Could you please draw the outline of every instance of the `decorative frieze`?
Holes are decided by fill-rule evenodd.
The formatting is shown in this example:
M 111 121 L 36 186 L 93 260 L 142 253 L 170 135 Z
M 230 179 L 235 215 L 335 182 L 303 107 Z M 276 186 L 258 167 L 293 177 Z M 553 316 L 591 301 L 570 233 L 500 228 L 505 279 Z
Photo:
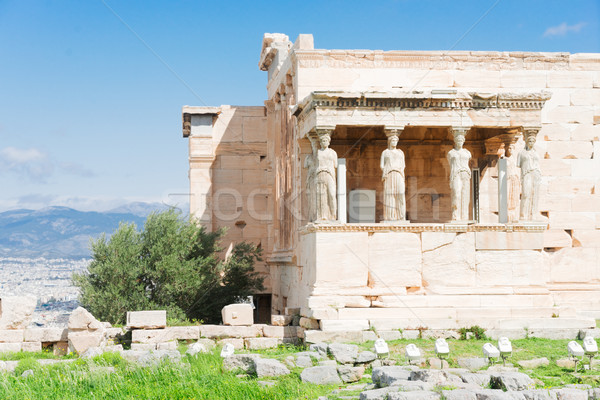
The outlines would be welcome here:
M 300 138 L 304 137 L 319 127 L 334 127 L 339 125 L 356 126 L 444 126 L 461 126 L 467 128 L 474 126 L 505 128 L 524 127 L 539 124 L 541 120 L 541 110 L 547 100 L 551 97 L 551 93 L 543 91 L 536 92 L 482 93 L 476 92 L 461 92 L 453 89 L 447 90 L 388 92 L 343 92 L 337 91 L 313 92 L 292 110 L 297 118 Z

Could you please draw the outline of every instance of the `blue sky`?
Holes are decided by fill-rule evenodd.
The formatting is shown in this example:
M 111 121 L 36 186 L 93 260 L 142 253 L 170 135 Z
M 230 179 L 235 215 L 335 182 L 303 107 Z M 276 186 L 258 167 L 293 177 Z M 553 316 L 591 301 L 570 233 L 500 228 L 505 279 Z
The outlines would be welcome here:
M 266 95 L 266 74 L 257 67 L 263 32 L 284 32 L 293 40 L 301 33 L 313 33 L 316 48 L 404 50 L 476 50 L 570 52 L 600 52 L 600 3 L 596 1 L 522 1 L 502 0 L 458 1 L 369 1 L 237 2 L 171 1 L 0 1 L 0 210 L 64 205 L 83 210 L 105 210 L 129 201 L 158 201 L 182 203 L 188 190 L 187 142 L 181 136 L 181 105 L 262 105 Z

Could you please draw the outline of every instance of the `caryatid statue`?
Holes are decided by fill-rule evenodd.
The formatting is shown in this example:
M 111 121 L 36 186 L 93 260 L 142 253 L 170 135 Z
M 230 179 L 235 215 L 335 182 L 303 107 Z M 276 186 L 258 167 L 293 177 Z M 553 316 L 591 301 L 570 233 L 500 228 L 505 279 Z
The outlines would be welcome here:
M 531 221 L 538 216 L 539 189 L 541 180 L 540 159 L 534 148 L 537 133 L 540 129 L 536 128 L 530 129 L 526 128 L 524 131 L 525 148 L 519 152 L 517 160 L 517 165 L 521 170 L 521 188 L 520 211 L 520 221 Z
M 382 179 L 384 184 L 383 195 L 383 208 L 385 221 L 401 221 L 405 220 L 406 211 L 405 200 L 405 177 L 404 173 L 405 167 L 405 159 L 403 151 L 396 148 L 398 141 L 398 135 L 395 129 L 388 137 L 388 148 L 382 152 L 380 164 L 382 171 Z
M 514 142 L 510 141 L 506 147 L 505 156 L 507 161 L 506 165 L 507 187 L 507 202 L 508 222 L 516 222 L 519 218 L 519 198 L 521 190 L 520 187 L 520 181 L 519 172 L 517 166 L 517 155 L 515 152 L 516 147 Z
M 316 152 L 314 185 L 315 201 L 315 205 L 314 215 L 316 221 L 337 221 L 336 177 L 337 159 L 337 155 L 335 151 L 329 148 L 330 140 L 330 130 L 319 134 L 318 138 L 320 147 Z
M 308 206 L 308 221 L 314 221 L 315 219 L 316 200 L 315 191 L 315 176 L 316 172 L 317 160 L 318 143 L 316 137 L 308 136 L 311 146 L 311 153 L 307 155 L 304 161 L 304 166 L 307 170 L 306 187 L 306 195 Z
M 471 170 L 469 164 L 471 157 L 471 153 L 463 147 L 465 140 L 466 128 L 453 128 L 454 148 L 447 153 L 447 158 L 450 168 L 450 177 L 449 175 L 451 194 L 452 221 L 468 221 L 469 213 L 470 191 Z

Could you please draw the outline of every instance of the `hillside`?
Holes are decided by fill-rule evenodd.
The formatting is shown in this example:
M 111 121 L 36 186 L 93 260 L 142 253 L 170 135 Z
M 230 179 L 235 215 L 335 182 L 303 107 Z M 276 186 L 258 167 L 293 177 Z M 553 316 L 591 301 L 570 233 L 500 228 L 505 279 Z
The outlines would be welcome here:
M 0 213 L 0 257 L 19 257 L 78 258 L 90 256 L 89 244 L 91 238 L 96 238 L 103 233 L 110 234 L 118 227 L 120 222 L 128 222 L 136 224 L 138 228 L 142 226 L 147 215 L 152 211 L 166 209 L 164 205 L 157 203 L 133 203 L 106 212 L 80 211 L 65 207 L 49 207 L 38 210 L 19 209 Z

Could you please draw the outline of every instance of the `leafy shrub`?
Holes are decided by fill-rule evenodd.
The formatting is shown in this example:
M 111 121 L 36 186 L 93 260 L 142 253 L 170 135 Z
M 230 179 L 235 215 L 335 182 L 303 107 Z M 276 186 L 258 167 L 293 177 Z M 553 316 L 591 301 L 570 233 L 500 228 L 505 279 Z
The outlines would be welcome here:
M 464 328 L 464 327 L 459 329 L 460 336 L 460 340 L 467 340 L 467 333 L 472 333 L 474 338 L 475 339 L 480 340 L 484 340 L 488 339 L 486 335 L 485 334 L 485 329 L 479 326 L 475 325 L 476 326 L 472 326 L 469 328 Z
M 169 318 L 196 320 L 212 323 L 219 322 L 221 308 L 241 297 L 245 297 L 263 289 L 262 279 L 254 270 L 254 263 L 260 260 L 260 250 L 252 244 L 244 242 L 236 244 L 226 260 L 221 259 L 218 254 L 222 250 L 218 245 L 225 231 L 206 232 L 205 228 L 182 218 L 174 209 L 163 212 L 150 214 L 142 230 L 137 232 L 135 225 L 122 223 L 109 239 L 104 235 L 91 243 L 93 258 L 86 272 L 73 275 L 74 284 L 80 288 L 80 303 L 99 319 L 116 324 L 125 323 L 126 311 L 166 309 Z

